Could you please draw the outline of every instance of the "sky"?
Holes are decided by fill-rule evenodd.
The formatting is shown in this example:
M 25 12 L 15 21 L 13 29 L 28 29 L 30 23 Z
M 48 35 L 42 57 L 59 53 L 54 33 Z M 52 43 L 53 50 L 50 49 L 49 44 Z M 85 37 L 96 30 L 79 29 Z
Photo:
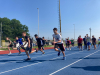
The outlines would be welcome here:
M 37 8 L 39 8 L 39 36 L 42 37 L 44 36 L 47 39 L 52 39 L 53 29 L 54 27 L 59 28 L 59 0 L 0 0 L 0 16 L 1 18 L 6 17 L 10 19 L 16 19 L 20 21 L 21 23 L 22 24 L 27 25 L 29 27 L 29 31 L 30 35 L 34 37 L 34 34 L 38 34 L 38 12 Z M 64 39 L 68 37 L 71 39 L 72 38 L 74 38 L 74 25 L 72 24 L 75 24 L 75 38 L 76 40 L 79 35 L 83 36 L 81 37 L 83 38 L 86 34 L 90 34 L 89 28 L 91 28 L 91 35 L 93 35 L 97 38 L 100 36 L 100 4 L 100 0 L 60 0 L 61 18 L 61 22 L 62 36 Z

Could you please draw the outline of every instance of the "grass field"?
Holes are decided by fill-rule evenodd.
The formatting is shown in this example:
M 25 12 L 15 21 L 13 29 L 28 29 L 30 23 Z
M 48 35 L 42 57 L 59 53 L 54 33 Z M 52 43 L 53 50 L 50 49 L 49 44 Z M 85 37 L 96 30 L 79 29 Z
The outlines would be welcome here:
M 0 50 L 8 50 L 7 47 L 2 47 L 4 48 L 0 48 Z M 44 46 L 44 48 L 47 47 L 54 47 L 54 45 L 46 45 L 48 46 Z M 36 46 L 32 47 L 35 48 L 39 48 Z M 10 50 L 13 50 L 11 47 Z M 77 44 L 74 45 L 77 46 Z M 64 46 L 65 46 L 65 45 L 64 44 Z
M 0 48 L 0 50 L 8 50 L 8 48 L 6 47 L 2 47 L 4 48 Z M 47 45 L 49 46 L 44 46 L 44 48 L 47 47 L 53 47 L 53 45 Z M 35 48 L 39 48 L 36 46 L 32 47 Z M 13 50 L 11 47 L 10 50 Z

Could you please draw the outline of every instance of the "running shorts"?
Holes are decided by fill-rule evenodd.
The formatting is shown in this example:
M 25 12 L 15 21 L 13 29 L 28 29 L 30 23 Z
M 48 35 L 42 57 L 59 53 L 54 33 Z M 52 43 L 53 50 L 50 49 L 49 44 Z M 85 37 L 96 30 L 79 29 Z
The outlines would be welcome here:
M 27 45 L 26 50 L 30 52 L 32 51 L 32 45 L 31 43 L 29 48 Z
M 42 45 L 38 45 L 38 49 L 41 50 L 41 48 L 44 46 Z
M 81 45 L 82 47 L 82 43 L 78 43 L 80 47 Z
M 89 42 L 87 42 L 87 46 L 90 46 L 92 44 Z
M 61 51 L 65 51 L 65 49 L 63 43 L 61 44 L 55 44 L 54 48 L 58 48 L 59 47 Z
M 7 47 L 9 47 L 13 48 L 14 46 L 15 45 L 10 45 Z

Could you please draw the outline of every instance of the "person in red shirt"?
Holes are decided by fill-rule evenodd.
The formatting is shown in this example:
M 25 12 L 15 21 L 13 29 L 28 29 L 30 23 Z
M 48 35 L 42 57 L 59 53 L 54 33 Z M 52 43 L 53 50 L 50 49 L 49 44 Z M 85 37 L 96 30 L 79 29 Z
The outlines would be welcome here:
M 69 47 L 71 51 L 71 42 L 68 38 L 67 40 L 67 50 L 69 50 Z
M 79 50 L 80 50 L 80 46 L 83 51 L 82 47 L 82 43 L 83 39 L 81 37 L 80 35 L 78 39 Z

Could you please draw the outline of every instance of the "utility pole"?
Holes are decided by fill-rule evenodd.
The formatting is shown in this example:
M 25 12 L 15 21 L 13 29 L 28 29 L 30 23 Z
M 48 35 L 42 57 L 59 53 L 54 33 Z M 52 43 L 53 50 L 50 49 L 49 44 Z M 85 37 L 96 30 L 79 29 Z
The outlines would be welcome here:
M 1 23 L 1 27 L 0 31 L 1 29 L 0 34 L 0 48 L 1 46 L 1 42 L 2 38 L 1 40 L 2 36 L 2 21 Z
M 39 35 L 39 8 L 37 8 L 38 10 L 38 37 Z
M 90 39 L 91 37 L 91 27 L 90 29 Z
M 73 24 L 74 26 L 74 42 L 75 40 L 75 24 Z
M 60 35 L 61 33 L 61 17 L 60 6 L 60 0 L 59 1 L 59 17 L 60 29 Z

